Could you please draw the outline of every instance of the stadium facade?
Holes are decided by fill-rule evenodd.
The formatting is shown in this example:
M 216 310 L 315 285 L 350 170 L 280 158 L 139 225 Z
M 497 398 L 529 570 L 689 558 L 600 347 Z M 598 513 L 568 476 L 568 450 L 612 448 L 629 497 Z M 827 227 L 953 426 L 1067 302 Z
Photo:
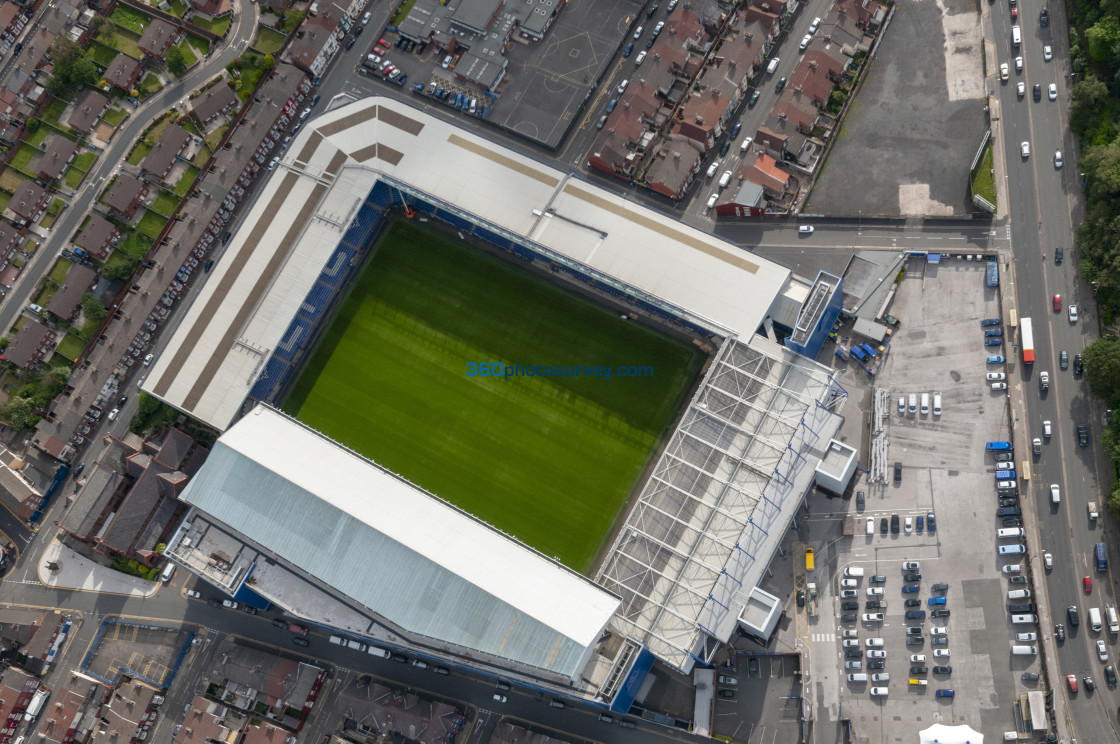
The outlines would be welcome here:
M 461 663 L 562 686 L 617 710 L 628 709 L 655 657 L 683 674 L 711 660 L 720 645 L 749 623 L 745 612 L 760 599 L 754 592 L 813 482 L 814 469 L 838 428 L 844 393 L 827 368 L 813 361 L 841 310 L 840 280 L 825 274 L 808 284 L 787 269 L 565 173 L 488 142 L 399 101 L 374 98 L 348 104 L 314 120 L 294 142 L 146 380 L 144 390 L 226 433 L 184 497 L 194 508 L 168 548 L 169 556 L 233 596 L 275 604 L 311 622 Z M 596 575 L 597 588 L 565 575 L 565 591 L 592 609 L 578 627 L 566 627 L 536 595 L 538 584 L 566 570 L 519 543 L 537 574 L 500 593 L 486 571 L 466 571 L 429 541 L 414 541 L 364 504 L 384 498 L 381 487 L 401 494 L 400 503 L 475 520 L 330 441 L 266 407 L 287 389 L 392 209 L 419 219 L 436 219 L 618 305 L 686 333 L 714 352 L 712 363 Z M 377 552 L 344 555 L 348 561 L 414 554 L 418 575 L 408 576 L 413 561 L 398 561 L 409 593 L 351 581 L 346 563 L 322 561 L 310 544 L 292 537 L 293 521 L 252 518 L 270 506 L 260 497 L 221 497 L 255 481 L 277 483 L 289 512 L 321 515 L 327 539 L 347 543 L 372 534 Z M 475 598 L 457 623 L 501 623 L 517 617 L 508 643 L 433 622 L 426 610 L 450 584 Z M 350 466 L 349 497 L 326 493 L 313 482 L 329 461 Z M 278 568 L 318 590 L 315 601 L 299 606 L 311 594 L 264 589 L 264 575 Z M 216 563 L 197 547 L 201 524 L 228 543 Z M 268 457 L 258 453 L 247 434 L 268 420 Z M 258 557 L 234 570 L 236 545 Z M 303 446 L 322 456 L 284 458 Z M 504 551 L 511 539 L 485 526 Z

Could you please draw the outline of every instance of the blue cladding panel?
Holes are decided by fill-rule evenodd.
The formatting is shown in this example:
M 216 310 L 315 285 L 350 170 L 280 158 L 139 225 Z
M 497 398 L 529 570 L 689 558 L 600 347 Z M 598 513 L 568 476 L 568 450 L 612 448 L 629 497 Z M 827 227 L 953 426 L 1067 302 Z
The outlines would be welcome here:
M 627 713 L 633 704 L 635 698 L 654 663 L 655 657 L 648 649 L 643 648 L 637 656 L 625 680 L 615 695 L 610 708 L 613 712 L 622 713 Z

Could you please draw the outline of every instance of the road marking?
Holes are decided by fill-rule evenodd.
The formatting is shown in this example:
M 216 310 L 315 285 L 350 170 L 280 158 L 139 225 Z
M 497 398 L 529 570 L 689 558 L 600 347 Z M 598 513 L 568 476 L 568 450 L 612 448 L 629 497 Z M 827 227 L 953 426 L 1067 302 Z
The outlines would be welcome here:
M 811 636 L 813 642 L 826 642 L 830 643 L 836 640 L 836 633 L 815 633 Z

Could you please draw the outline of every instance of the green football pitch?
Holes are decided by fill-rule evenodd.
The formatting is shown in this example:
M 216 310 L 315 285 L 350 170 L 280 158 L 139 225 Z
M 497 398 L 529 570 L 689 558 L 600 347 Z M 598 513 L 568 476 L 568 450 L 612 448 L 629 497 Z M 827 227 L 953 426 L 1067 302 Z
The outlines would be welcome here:
M 690 345 L 658 333 L 502 259 L 479 252 L 424 225 L 399 219 L 389 227 L 288 394 L 283 409 L 303 422 L 479 518 L 581 572 L 587 572 L 675 412 L 702 368 L 703 354 Z M 643 377 L 531 376 L 502 379 L 470 375 L 474 364 L 645 367 L 653 373 Z

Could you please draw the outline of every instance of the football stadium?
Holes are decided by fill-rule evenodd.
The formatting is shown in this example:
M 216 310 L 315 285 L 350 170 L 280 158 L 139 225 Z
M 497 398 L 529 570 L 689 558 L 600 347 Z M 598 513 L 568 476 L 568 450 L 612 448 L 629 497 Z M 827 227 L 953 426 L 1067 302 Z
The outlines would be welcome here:
M 757 587 L 833 443 L 845 395 L 828 368 L 813 361 L 841 309 L 840 280 L 825 273 L 811 280 L 579 178 L 497 145 L 396 100 L 373 98 L 342 105 L 308 124 L 274 172 L 145 380 L 143 390 L 223 432 L 210 457 L 180 497 L 192 508 L 164 554 L 210 584 L 255 607 L 274 607 L 375 648 L 392 648 L 625 711 L 650 685 L 655 661 L 680 674 L 708 663 L 737 630 L 765 639 L 781 616 L 781 601 Z M 595 368 L 625 371 L 609 380 Z

